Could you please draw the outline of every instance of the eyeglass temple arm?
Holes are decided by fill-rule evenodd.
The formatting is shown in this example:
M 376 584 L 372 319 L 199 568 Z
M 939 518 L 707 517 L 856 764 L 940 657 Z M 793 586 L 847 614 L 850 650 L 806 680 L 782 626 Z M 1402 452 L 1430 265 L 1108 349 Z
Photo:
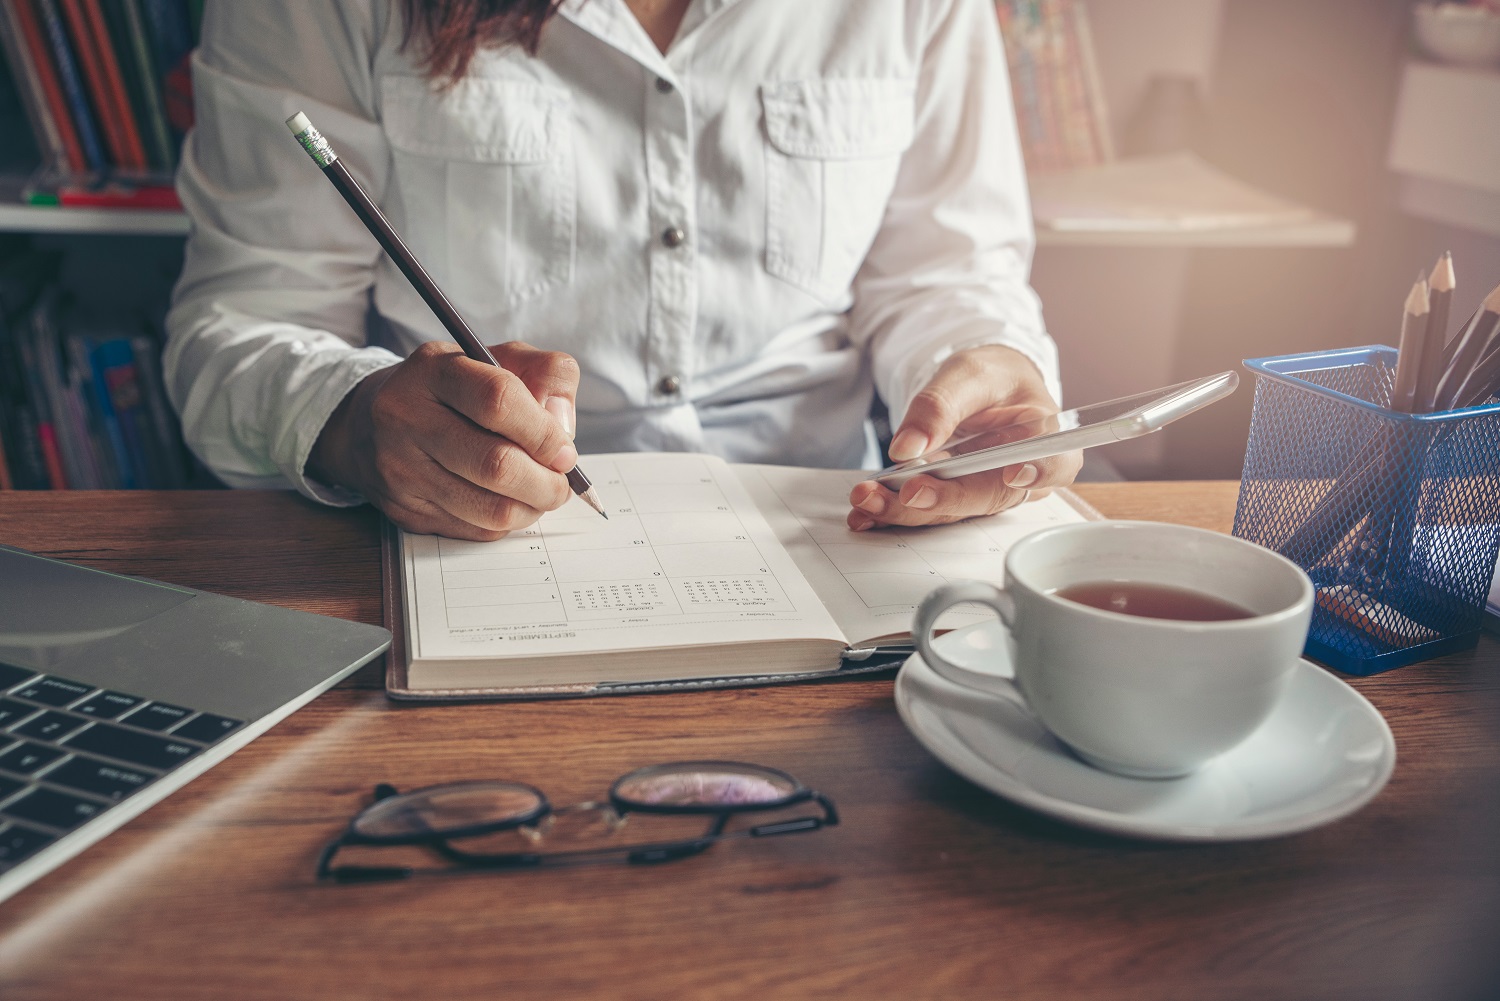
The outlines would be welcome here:
M 812 798 L 824 811 L 824 817 L 802 817 L 768 823 L 750 828 L 746 833 L 752 837 L 762 837 L 820 829 L 826 826 L 836 826 L 840 823 L 837 811 L 831 800 L 818 793 L 813 793 Z
M 411 867 L 378 867 L 345 865 L 334 868 L 330 865 L 338 852 L 347 842 L 347 831 L 327 845 L 320 854 L 315 876 L 320 880 L 331 879 L 337 882 L 359 882 L 401 879 L 410 876 L 412 871 Z M 373 801 L 377 802 L 395 795 L 399 792 L 395 787 L 381 782 L 374 788 Z

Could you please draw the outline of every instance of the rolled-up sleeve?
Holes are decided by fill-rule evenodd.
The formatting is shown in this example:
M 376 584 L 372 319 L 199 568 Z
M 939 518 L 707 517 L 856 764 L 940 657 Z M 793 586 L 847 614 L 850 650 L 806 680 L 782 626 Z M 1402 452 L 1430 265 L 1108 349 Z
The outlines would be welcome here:
M 1044 328 L 1039 301 L 1028 283 L 1034 234 L 1006 67 L 991 0 L 952 0 L 934 5 L 934 21 L 926 27 L 917 86 L 914 142 L 905 154 L 881 230 L 856 278 L 850 328 L 855 341 L 869 344 L 877 387 L 898 423 L 911 399 L 952 352 L 982 345 L 1003 345 L 1017 350 L 1036 365 L 1054 398 L 1061 398 L 1056 347 Z
M 177 187 L 192 224 L 183 271 L 167 321 L 165 380 L 190 449 L 222 480 L 235 487 L 293 487 L 324 503 L 350 504 L 359 498 L 308 480 L 303 467 L 328 417 L 348 392 L 370 373 L 400 361 L 391 351 L 365 346 L 366 318 L 379 248 L 289 133 L 283 121 L 298 110 L 306 112 L 378 199 L 388 180 L 390 155 L 374 112 L 368 65 L 382 25 L 372 3 L 310 4 L 303 0 L 258 0 L 209 5 L 193 68 L 197 121 L 184 150 Z

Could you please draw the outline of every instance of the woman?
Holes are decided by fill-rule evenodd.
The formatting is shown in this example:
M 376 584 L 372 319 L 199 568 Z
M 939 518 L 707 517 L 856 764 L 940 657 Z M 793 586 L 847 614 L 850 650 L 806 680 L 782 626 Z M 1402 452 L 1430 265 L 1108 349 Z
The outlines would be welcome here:
M 194 224 L 169 326 L 166 377 L 191 447 L 231 486 L 287 486 L 332 505 L 370 500 L 406 529 L 469 539 L 495 539 L 567 501 L 564 472 L 583 450 L 703 450 L 735 460 L 871 469 L 879 456 L 865 418 L 877 386 L 899 426 L 889 451 L 898 460 L 939 445 L 954 432 L 1055 411 L 1056 355 L 1027 282 L 1032 234 L 1008 88 L 991 0 L 385 0 L 261 0 L 210 5 L 194 67 L 198 122 L 185 153 L 178 186 Z M 331 141 L 477 331 L 493 335 L 504 372 L 467 360 L 281 125 L 301 109 Z M 934 523 L 1003 509 L 1072 476 L 1060 460 L 945 481 L 918 476 L 896 493 L 868 481 L 851 492 L 850 528 Z

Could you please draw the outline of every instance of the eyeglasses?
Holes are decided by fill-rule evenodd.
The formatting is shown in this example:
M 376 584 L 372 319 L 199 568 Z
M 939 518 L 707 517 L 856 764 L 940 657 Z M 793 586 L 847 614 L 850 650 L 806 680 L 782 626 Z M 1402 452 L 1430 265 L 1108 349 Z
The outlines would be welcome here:
M 474 869 L 505 870 L 560 864 L 612 861 L 645 864 L 672 861 L 701 853 L 717 841 L 734 837 L 763 837 L 817 830 L 840 823 L 833 802 L 784 772 L 759 765 L 717 761 L 688 761 L 647 766 L 624 775 L 611 785 L 607 802 L 584 802 L 554 809 L 540 790 L 522 783 L 505 781 L 471 781 L 431 786 L 404 793 L 385 783 L 375 787 L 374 801 L 351 820 L 346 830 L 325 848 L 318 861 L 317 878 L 344 882 L 399 879 L 414 875 Z M 560 851 L 472 851 L 454 843 L 514 830 L 535 845 L 543 839 L 557 816 L 584 811 L 599 811 L 609 832 L 617 831 L 631 814 L 698 815 L 711 818 L 703 835 L 671 841 Z M 455 865 L 437 868 L 397 866 L 331 865 L 336 854 L 347 846 L 404 846 L 427 847 Z M 724 829 L 735 815 L 779 810 L 807 802 L 817 803 L 822 815 L 776 820 L 728 834 Z

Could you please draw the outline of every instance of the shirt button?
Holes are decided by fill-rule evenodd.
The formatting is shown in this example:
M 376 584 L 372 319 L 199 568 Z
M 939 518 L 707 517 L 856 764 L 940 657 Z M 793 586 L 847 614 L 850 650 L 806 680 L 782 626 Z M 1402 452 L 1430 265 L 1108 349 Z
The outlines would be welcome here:
M 678 394 L 681 388 L 680 380 L 675 375 L 666 375 L 661 378 L 656 385 L 656 391 L 659 395 L 666 396 L 674 396 Z
M 674 89 L 672 82 L 664 78 L 658 77 L 655 81 L 655 89 L 662 94 L 670 94 Z
M 661 235 L 661 241 L 666 247 L 675 249 L 683 244 L 687 240 L 687 235 L 683 229 L 679 227 L 668 227 Z

